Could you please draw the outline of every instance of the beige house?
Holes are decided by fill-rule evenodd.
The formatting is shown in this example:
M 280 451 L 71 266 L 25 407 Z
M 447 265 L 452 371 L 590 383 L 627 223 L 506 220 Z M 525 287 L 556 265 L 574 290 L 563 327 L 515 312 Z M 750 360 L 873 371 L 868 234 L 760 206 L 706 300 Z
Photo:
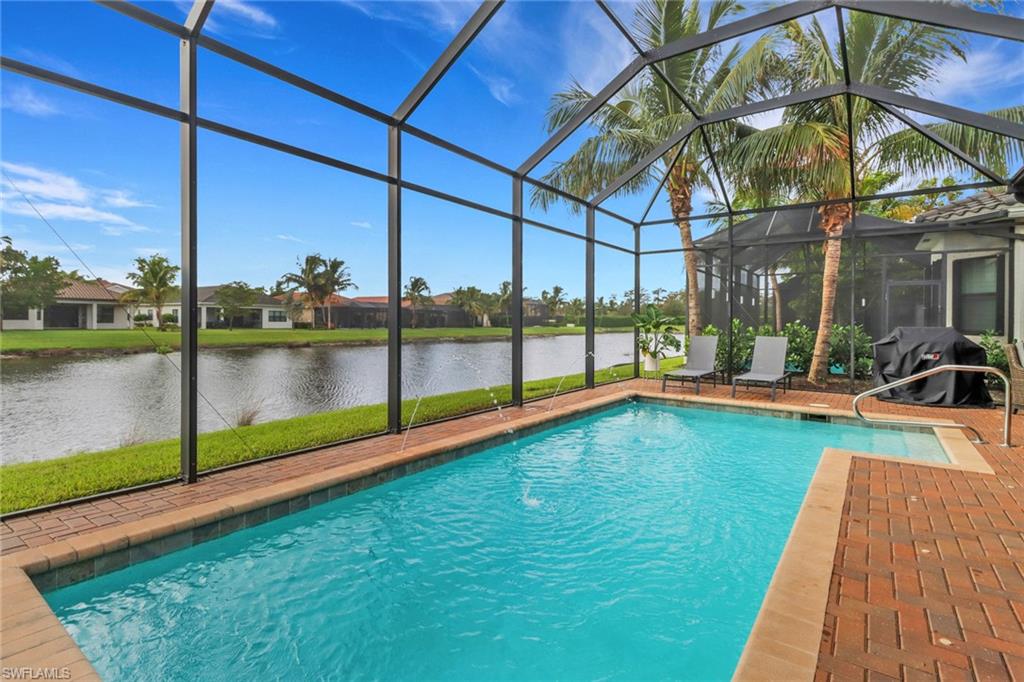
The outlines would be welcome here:
M 3 309 L 3 329 L 8 330 L 78 329 L 128 329 L 134 327 L 136 315 L 146 316 L 153 326 L 161 326 L 155 308 L 149 305 L 129 305 L 122 302 L 122 295 L 131 290 L 128 286 L 100 279 L 95 281 L 73 281 L 57 294 L 55 302 L 45 308 Z M 235 319 L 235 327 L 278 329 L 290 329 L 293 325 L 287 313 L 288 308 L 283 302 L 267 295 L 262 295 L 256 303 Z M 216 293 L 223 285 L 197 287 L 201 329 L 229 326 L 216 302 Z M 161 308 L 164 315 L 171 315 L 176 322 L 181 316 L 181 305 L 178 297 Z

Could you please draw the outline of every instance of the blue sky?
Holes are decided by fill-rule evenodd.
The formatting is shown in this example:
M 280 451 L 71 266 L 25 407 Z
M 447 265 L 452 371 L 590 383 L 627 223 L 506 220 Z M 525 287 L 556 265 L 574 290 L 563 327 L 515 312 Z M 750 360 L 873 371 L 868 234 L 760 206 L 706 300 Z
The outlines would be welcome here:
M 2 81 L 2 159 L 8 179 L 24 192 L 100 276 L 122 281 L 135 256 L 161 252 L 176 260 L 179 253 L 177 127 L 173 122 L 5 72 Z M 267 287 L 305 253 L 316 251 L 347 260 L 362 294 L 383 294 L 386 289 L 386 191 L 380 183 L 205 131 L 200 133 L 200 284 L 241 279 Z M 515 167 L 546 138 L 544 115 L 550 95 L 574 79 L 595 90 L 633 57 L 629 46 L 593 2 L 511 2 L 507 3 L 411 119 L 415 125 Z M 476 8 L 469 2 L 334 0 L 319 2 L 266 2 L 218 0 L 207 27 L 214 37 L 390 113 Z M 1 51 L 8 56 L 170 106 L 177 101 L 177 40 L 90 2 L 3 2 Z M 200 55 L 199 108 L 201 116 L 335 156 L 383 173 L 386 164 L 386 129 L 377 123 L 204 50 Z M 405 194 L 405 275 L 424 275 L 436 293 L 467 283 L 491 290 L 510 277 L 508 222 L 414 193 Z M 1023 101 L 1024 49 L 995 39 L 973 38 L 968 64 L 950 62 L 932 93 L 945 101 L 981 111 Z M 406 140 L 404 170 L 408 180 L 510 210 L 510 181 L 504 176 L 415 140 Z M 525 282 L 530 295 L 559 282 L 574 296 L 583 296 L 583 247 L 573 239 L 527 230 Z M 57 255 L 68 268 L 79 267 L 5 178 L 3 231 L 29 252 Z M 598 249 L 597 295 L 620 294 L 632 286 L 631 256 Z M 645 288 L 681 288 L 681 258 L 652 256 L 643 267 Z M 631 229 L 602 215 L 597 226 L 599 238 L 631 247 Z M 545 215 L 531 210 L 530 216 L 581 233 L 584 219 L 560 206 Z M 646 231 L 644 248 L 678 247 L 673 228 Z M 177 2 L 145 2 L 145 8 L 182 22 L 188 6 Z M 609 208 L 639 218 L 646 196 L 610 199 Z M 587 131 L 582 129 L 538 168 L 538 175 L 574 150 Z M 625 1 L 613 5 L 628 24 L 632 9 Z M 668 216 L 662 197 L 651 216 Z M 1024 16 L 1024 6 L 1016 2 L 1009 11 Z M 711 195 L 698 194 L 698 211 Z M 772 113 L 756 122 L 770 125 Z

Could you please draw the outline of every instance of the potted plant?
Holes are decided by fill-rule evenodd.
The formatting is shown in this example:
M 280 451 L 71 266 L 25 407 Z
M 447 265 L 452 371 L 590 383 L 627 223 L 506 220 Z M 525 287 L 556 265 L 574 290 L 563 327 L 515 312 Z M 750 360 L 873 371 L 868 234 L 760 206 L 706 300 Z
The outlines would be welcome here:
M 661 359 L 667 356 L 669 350 L 677 351 L 681 350 L 681 342 L 676 335 L 682 322 L 681 318 L 666 316 L 654 304 L 648 304 L 642 313 L 635 313 L 631 316 L 634 324 L 639 333 L 638 346 L 640 351 L 644 358 L 644 370 L 652 372 L 658 371 Z

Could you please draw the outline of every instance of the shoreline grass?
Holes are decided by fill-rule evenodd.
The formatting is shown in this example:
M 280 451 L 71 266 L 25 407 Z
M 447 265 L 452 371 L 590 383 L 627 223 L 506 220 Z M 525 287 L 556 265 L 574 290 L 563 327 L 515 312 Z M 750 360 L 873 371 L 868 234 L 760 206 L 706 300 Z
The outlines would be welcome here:
M 121 330 L 17 330 L 0 332 L 0 353 L 30 355 L 58 351 L 114 352 L 121 351 L 144 351 L 152 349 L 155 344 L 176 350 L 180 348 L 180 331 L 125 329 Z M 387 341 L 387 328 L 361 329 L 344 328 L 331 330 L 291 329 L 199 329 L 199 346 L 205 349 L 241 347 L 268 347 L 298 345 L 384 345 Z M 510 327 L 473 327 L 469 328 L 427 328 L 403 329 L 402 336 L 404 341 L 502 339 L 511 337 Z M 524 336 L 581 335 L 585 332 L 583 327 L 564 327 L 533 326 L 524 328 Z M 633 330 L 629 327 L 617 328 L 597 328 L 598 333 L 615 332 L 626 333 Z
M 179 440 L 175 438 L 99 451 L 75 454 L 43 461 L 0 465 L 0 512 L 5 513 L 175 477 L 179 474 Z M 386 404 L 382 403 L 278 420 L 199 434 L 198 461 L 200 471 L 286 452 L 326 445 L 330 443 L 382 432 L 386 429 Z M 422 398 L 415 422 L 422 423 L 490 408 L 495 400 L 504 405 L 511 401 L 511 385 L 502 385 L 490 389 L 482 388 Z M 561 377 L 524 382 L 524 398 L 528 400 L 554 394 Z M 598 384 L 632 376 L 632 364 L 625 364 L 598 370 L 594 375 Z M 559 391 L 564 392 L 584 386 L 584 374 L 566 375 Z M 415 399 L 403 400 L 403 422 L 407 422 L 415 405 Z M 679 365 L 679 358 L 663 361 L 666 369 Z

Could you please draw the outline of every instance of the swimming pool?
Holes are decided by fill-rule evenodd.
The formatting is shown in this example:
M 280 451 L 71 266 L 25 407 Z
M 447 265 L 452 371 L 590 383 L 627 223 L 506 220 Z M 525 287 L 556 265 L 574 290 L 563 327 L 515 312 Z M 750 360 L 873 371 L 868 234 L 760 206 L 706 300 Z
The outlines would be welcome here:
M 233 680 L 241 678 L 410 679 L 730 678 L 824 446 L 946 461 L 933 435 L 630 402 L 433 469 L 46 594 L 49 604 L 104 679 Z

